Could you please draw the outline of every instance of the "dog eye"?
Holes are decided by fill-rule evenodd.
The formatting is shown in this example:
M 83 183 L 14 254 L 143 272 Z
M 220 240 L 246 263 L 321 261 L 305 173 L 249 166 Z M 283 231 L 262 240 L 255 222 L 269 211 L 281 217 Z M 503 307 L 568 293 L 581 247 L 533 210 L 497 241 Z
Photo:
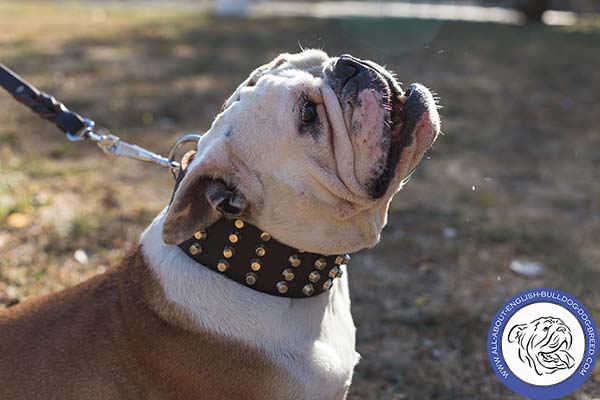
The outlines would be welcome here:
M 310 125 L 316 122 L 318 118 L 317 106 L 313 101 L 308 100 L 304 102 L 301 111 L 301 123 L 304 125 Z
M 549 329 L 549 327 L 546 327 L 542 330 L 544 331 L 548 331 Z

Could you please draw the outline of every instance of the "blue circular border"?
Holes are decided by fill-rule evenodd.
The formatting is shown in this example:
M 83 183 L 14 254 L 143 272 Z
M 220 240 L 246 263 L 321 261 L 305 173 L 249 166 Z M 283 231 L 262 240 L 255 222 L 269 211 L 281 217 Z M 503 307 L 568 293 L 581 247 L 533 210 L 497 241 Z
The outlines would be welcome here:
M 600 343 L 598 331 L 593 316 L 585 306 L 575 297 L 565 292 L 556 289 L 546 288 L 538 288 L 524 291 L 514 296 L 506 302 L 502 306 L 492 319 L 488 333 L 487 344 L 488 357 L 493 370 L 503 384 L 516 393 L 537 400 L 550 400 L 565 396 L 575 390 L 587 380 L 594 369 L 600 349 Z M 502 336 L 507 322 L 515 312 L 528 305 L 541 302 L 554 303 L 564 308 L 577 318 L 583 329 L 585 338 L 585 344 L 584 357 L 577 369 L 566 381 L 550 386 L 538 386 L 529 384 L 521 380 L 510 371 L 502 353 Z M 591 356 L 592 360 L 586 374 L 581 375 L 578 371 L 589 357 L 590 341 L 588 332 L 583 318 L 554 296 L 564 296 L 574 301 L 588 315 L 593 331 L 593 337 L 595 341 L 594 355 Z M 529 293 L 545 292 L 549 295 L 545 297 L 534 297 L 524 300 L 510 311 L 504 313 L 504 319 L 498 328 L 496 347 L 497 354 L 492 353 L 494 346 L 493 336 L 496 321 L 509 304 L 522 297 L 528 297 Z M 496 366 L 495 357 L 499 357 L 501 363 L 508 373 L 508 377 L 503 376 Z

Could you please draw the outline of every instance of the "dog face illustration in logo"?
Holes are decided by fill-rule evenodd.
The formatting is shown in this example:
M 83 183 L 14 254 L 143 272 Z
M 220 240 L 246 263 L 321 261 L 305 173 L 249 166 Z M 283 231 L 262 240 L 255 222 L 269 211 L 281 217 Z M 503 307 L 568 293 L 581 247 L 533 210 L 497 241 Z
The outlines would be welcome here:
M 569 369 L 575 366 L 575 362 L 569 351 L 572 345 L 572 336 L 570 328 L 559 318 L 547 317 L 541 317 L 526 324 L 521 324 L 513 326 L 509 333 L 508 342 L 518 344 L 519 348 L 519 356 L 520 360 L 534 370 L 538 375 L 551 374 L 558 370 Z

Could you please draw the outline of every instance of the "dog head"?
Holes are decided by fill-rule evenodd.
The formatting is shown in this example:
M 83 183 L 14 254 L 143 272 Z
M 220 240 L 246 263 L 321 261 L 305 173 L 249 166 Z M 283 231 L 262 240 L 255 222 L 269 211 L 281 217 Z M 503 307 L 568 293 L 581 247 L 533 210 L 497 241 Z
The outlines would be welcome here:
M 329 58 L 323 51 L 309 50 L 298 54 L 282 54 L 270 63 L 256 69 L 235 91 L 198 144 L 196 155 L 175 194 L 163 228 L 163 238 L 166 243 L 176 244 L 190 237 L 194 231 L 210 225 L 223 215 L 230 218 L 240 217 L 268 232 L 286 244 L 308 251 L 326 254 L 350 252 L 375 245 L 386 222 L 388 206 L 392 197 L 416 166 L 439 133 L 439 117 L 432 93 L 417 83 L 405 92 L 387 70 L 377 64 L 347 55 Z
M 574 365 L 574 359 L 569 353 L 572 343 L 572 336 L 570 328 L 559 318 L 545 317 L 541 317 L 527 324 L 515 325 L 509 332 L 508 339 L 509 343 L 517 343 L 519 347 L 519 355 L 520 359 L 534 369 L 538 375 L 546 374 L 550 374 L 558 370 L 572 368 Z

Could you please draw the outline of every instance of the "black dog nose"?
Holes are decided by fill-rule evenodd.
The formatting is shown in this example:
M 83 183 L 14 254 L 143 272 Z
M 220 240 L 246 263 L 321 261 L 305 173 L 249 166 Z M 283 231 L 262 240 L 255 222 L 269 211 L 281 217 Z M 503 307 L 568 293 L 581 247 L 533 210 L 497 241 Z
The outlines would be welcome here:
M 337 78 L 343 82 L 347 81 L 366 69 L 357 59 L 350 55 L 345 54 L 340 56 L 335 65 L 334 71 Z

